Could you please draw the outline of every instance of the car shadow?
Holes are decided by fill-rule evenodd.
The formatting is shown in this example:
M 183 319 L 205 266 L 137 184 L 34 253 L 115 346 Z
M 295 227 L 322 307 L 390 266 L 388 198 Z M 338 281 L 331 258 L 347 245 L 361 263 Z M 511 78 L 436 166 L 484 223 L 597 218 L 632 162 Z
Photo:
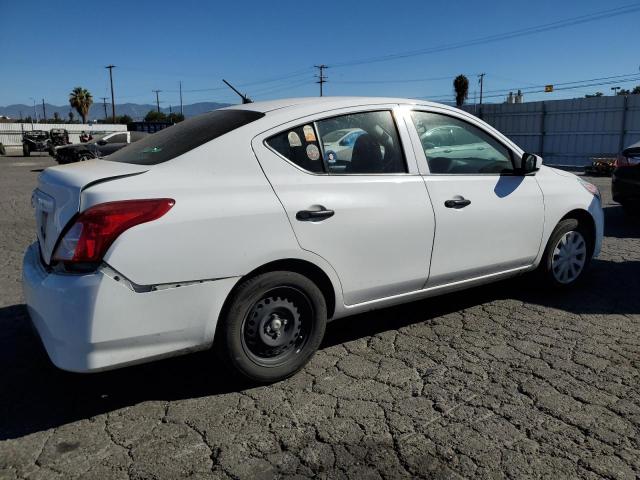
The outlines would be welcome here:
M 640 238 L 640 215 L 632 215 L 625 213 L 623 207 L 620 205 L 614 204 L 603 208 L 605 216 L 605 229 L 604 233 L 606 237 L 621 238 Z
M 23 304 L 0 309 L 0 396 L 0 440 L 15 438 L 146 401 L 156 400 L 167 401 L 236 392 L 253 386 L 231 377 L 210 352 L 202 352 L 123 369 L 86 375 L 63 372 L 52 365 L 29 325 L 28 314 Z M 528 277 L 524 277 L 359 315 L 331 322 L 328 326 L 322 349 L 364 337 L 422 322 L 470 307 L 501 299 L 513 299 L 578 314 L 640 314 L 640 296 L 630 296 L 627 292 L 640 290 L 640 262 L 618 262 L 594 260 L 591 271 L 580 287 L 563 291 L 542 290 Z M 621 278 L 625 283 L 625 288 L 620 288 Z

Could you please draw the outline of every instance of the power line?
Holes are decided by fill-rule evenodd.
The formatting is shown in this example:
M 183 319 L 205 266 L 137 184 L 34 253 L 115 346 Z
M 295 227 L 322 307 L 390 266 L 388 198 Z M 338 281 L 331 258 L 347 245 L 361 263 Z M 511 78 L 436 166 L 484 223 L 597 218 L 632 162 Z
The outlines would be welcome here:
M 638 75 L 638 72 L 631 73 L 611 76 L 601 77 L 596 78 L 565 82 L 552 82 L 554 87 L 559 86 L 563 86 L 586 82 L 602 81 L 606 80 L 615 79 L 620 79 L 616 81 L 624 81 L 624 77 L 633 77 Z M 537 85 L 530 85 L 527 87 L 519 87 L 520 89 L 529 88 L 542 88 L 546 85 L 542 84 Z M 505 89 L 495 90 L 485 92 L 487 93 L 492 93 L 501 92 L 505 91 Z M 512 88 L 509 90 L 517 90 L 517 88 Z
M 637 73 L 636 76 L 630 78 L 593 82 L 591 80 L 585 80 L 573 82 L 558 83 L 554 85 L 554 91 L 564 91 L 596 86 L 607 85 L 623 82 L 640 81 L 640 77 Z M 519 88 L 521 89 L 508 89 L 500 91 L 496 90 L 492 92 L 500 92 L 500 93 L 489 95 L 485 95 L 485 98 L 492 98 L 501 97 L 507 94 L 511 91 L 520 90 L 522 94 L 544 93 L 545 92 L 544 88 L 536 90 L 530 90 Z M 439 96 L 421 97 L 419 98 L 429 99 L 437 101 L 450 99 L 450 95 L 437 95 Z M 591 82 L 593 83 L 578 83 L 580 82 Z M 557 88 L 558 85 L 568 85 L 566 86 L 561 86 Z
M 488 36 L 465 41 L 421 49 L 396 53 L 344 62 L 331 64 L 332 67 L 336 68 L 360 65 L 381 62 L 435 53 L 472 46 L 539 33 L 603 19 L 630 13 L 640 10 L 640 4 L 636 3 L 629 5 L 591 13 L 553 22 Z
M 449 79 L 453 76 L 449 75 L 448 76 L 432 77 L 427 78 L 409 79 L 400 79 L 378 80 L 332 80 L 332 84 L 378 84 L 401 83 L 412 83 L 425 82 L 445 80 Z
M 286 85 L 259 91 L 252 93 L 255 95 L 267 95 L 287 90 L 291 90 L 304 85 L 309 85 L 309 81 L 305 79 L 305 80 Z

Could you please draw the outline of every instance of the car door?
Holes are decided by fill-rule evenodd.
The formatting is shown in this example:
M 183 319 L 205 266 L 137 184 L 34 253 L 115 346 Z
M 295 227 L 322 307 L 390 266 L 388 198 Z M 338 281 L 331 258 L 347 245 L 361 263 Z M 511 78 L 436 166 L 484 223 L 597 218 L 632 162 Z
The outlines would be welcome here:
M 322 257 L 331 264 L 341 281 L 345 303 L 350 305 L 422 289 L 427 277 L 434 231 L 434 216 L 423 180 L 419 174 L 404 121 L 398 126 L 394 119 L 393 105 L 311 117 L 281 126 L 256 137 L 253 141 L 253 148 L 267 177 L 285 210 L 301 247 Z M 327 161 L 322 139 L 338 129 L 361 128 L 364 132 L 355 141 L 349 162 Z
M 435 211 L 436 228 L 428 286 L 436 286 L 525 267 L 532 264 L 541 247 L 544 219 L 544 207 L 542 193 L 533 175 L 518 175 L 514 167 L 515 154 L 504 140 L 483 127 L 481 123 L 448 112 L 413 109 L 409 115 L 415 129 L 411 133 L 417 148 L 418 161 Z M 456 134 L 451 136 L 452 146 L 440 145 L 436 153 L 431 149 L 425 149 L 419 139 L 422 132 L 443 126 L 450 127 Z

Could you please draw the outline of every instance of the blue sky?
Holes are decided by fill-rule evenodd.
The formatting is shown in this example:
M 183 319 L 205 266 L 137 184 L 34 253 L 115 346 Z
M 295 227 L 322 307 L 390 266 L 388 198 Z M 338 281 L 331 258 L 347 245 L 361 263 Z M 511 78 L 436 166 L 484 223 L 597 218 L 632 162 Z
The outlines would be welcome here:
M 317 95 L 313 64 L 328 63 L 326 95 L 373 95 L 440 98 L 451 93 L 453 76 L 464 72 L 471 80 L 469 102 L 473 102 L 477 74 L 485 71 L 485 91 L 490 91 L 635 73 L 640 78 L 639 28 L 640 11 L 527 36 L 383 62 L 339 67 L 339 63 L 471 40 L 631 4 L 631 0 L 621 1 L 469 1 L 383 1 L 351 2 L 328 1 L 214 2 L 179 0 L 86 2 L 16 1 L 0 0 L 2 64 L 0 68 L 0 105 L 31 102 L 31 98 L 64 105 L 72 88 L 79 85 L 91 90 L 95 98 L 110 96 L 106 64 L 113 63 L 116 103 L 155 103 L 154 89 L 161 89 L 162 106 L 178 103 L 178 81 L 183 80 L 184 104 L 202 101 L 236 102 L 237 98 L 222 86 L 221 77 L 239 85 L 252 83 L 241 88 L 255 99 Z M 525 100 L 568 98 L 599 90 L 609 95 L 611 84 L 545 94 L 527 94 Z M 640 80 L 615 84 L 626 88 L 640 84 Z

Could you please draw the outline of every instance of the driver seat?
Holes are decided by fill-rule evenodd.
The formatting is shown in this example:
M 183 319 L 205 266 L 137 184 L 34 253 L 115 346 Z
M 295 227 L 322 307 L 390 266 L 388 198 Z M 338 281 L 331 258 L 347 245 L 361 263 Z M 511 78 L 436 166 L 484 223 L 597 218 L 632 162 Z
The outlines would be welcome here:
M 379 142 L 371 134 L 363 134 L 358 137 L 352 150 L 351 161 L 347 169 L 348 173 L 383 173 L 384 169 L 383 158 Z

